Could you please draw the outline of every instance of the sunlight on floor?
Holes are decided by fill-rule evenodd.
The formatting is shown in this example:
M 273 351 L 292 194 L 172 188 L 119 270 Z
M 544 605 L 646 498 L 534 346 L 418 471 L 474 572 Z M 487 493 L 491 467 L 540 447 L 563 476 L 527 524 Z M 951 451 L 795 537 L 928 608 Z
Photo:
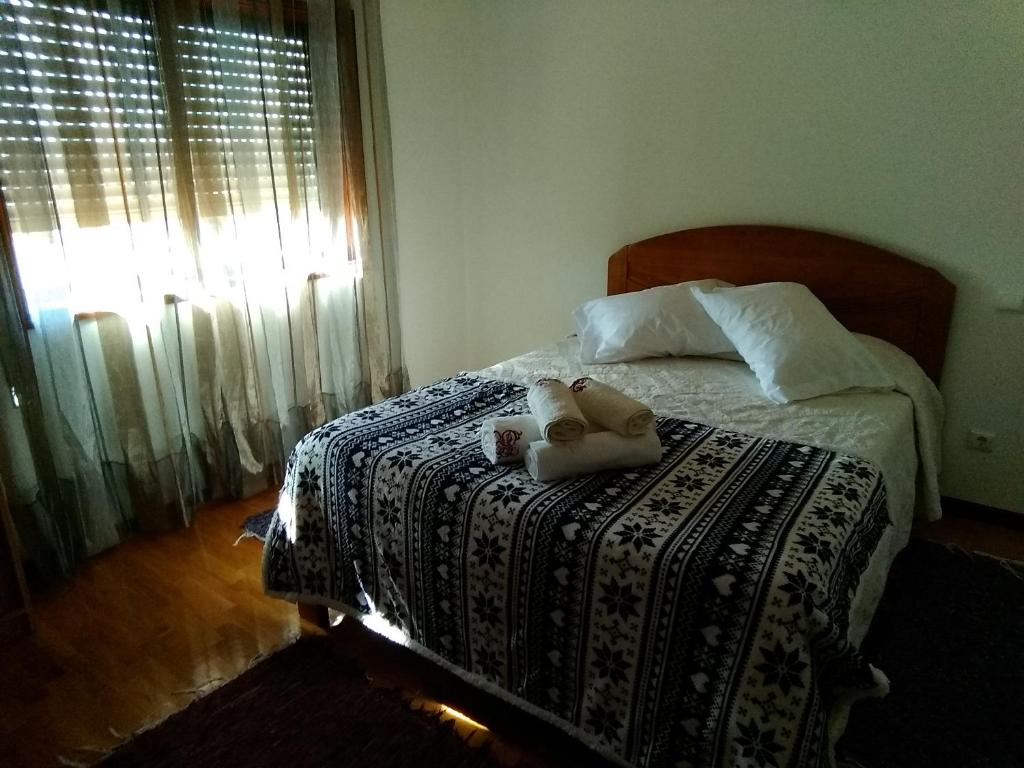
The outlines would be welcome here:
M 440 706 L 442 711 L 458 720 L 475 728 L 485 731 L 490 731 L 487 727 L 476 721 L 459 711 L 447 705 L 441 704 Z

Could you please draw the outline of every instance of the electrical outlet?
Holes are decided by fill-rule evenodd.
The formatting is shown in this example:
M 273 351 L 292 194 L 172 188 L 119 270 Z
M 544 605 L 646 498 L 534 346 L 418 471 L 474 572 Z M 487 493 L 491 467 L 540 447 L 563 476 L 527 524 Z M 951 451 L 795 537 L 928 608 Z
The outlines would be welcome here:
M 987 431 L 976 429 L 970 429 L 967 434 L 967 448 L 982 452 L 992 452 L 996 437 L 994 433 Z

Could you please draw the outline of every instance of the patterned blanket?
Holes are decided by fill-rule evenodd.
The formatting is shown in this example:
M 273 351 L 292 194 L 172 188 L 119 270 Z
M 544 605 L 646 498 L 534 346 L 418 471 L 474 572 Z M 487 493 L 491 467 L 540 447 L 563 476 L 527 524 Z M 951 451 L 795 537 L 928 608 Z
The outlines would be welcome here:
M 638 470 L 605 472 L 547 485 L 536 483 L 522 467 L 492 467 L 479 448 L 479 427 L 484 418 L 527 411 L 523 387 L 464 374 L 356 412 L 315 430 L 300 442 L 289 461 L 282 501 L 264 552 L 264 585 L 270 594 L 332 605 L 383 618 L 407 637 L 450 663 L 535 706 L 604 754 L 636 766 L 816 766 L 833 764 L 826 726 L 830 709 L 842 692 L 876 687 L 873 671 L 847 639 L 850 601 L 888 521 L 883 480 L 875 466 L 861 459 L 796 444 L 739 434 L 675 418 L 656 420 L 665 455 L 660 464 Z

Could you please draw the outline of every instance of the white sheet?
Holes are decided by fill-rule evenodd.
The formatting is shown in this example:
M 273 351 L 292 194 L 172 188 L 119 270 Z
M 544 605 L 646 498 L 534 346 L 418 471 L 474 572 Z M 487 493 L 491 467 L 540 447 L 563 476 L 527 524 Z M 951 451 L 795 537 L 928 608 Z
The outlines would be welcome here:
M 746 363 L 707 358 L 653 358 L 627 363 L 582 365 L 577 338 L 571 338 L 484 369 L 479 374 L 528 386 L 541 375 L 569 380 L 588 375 L 618 388 L 650 406 L 657 415 L 682 417 L 744 433 L 772 437 L 860 456 L 877 464 L 885 478 L 890 517 L 893 523 L 873 556 L 853 602 L 849 638 L 857 644 L 863 639 L 882 593 L 893 558 L 907 544 L 914 516 L 932 521 L 941 517 L 937 479 L 943 406 L 936 387 L 908 355 L 885 341 L 857 334 L 898 385 L 893 392 L 850 392 L 780 405 L 767 398 Z

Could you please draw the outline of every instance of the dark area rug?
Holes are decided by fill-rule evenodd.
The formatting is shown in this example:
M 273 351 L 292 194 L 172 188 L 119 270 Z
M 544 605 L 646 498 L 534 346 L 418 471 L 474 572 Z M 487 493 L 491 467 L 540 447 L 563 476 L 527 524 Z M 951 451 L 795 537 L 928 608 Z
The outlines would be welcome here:
M 276 508 L 272 508 L 263 512 L 247 517 L 243 522 L 241 526 L 243 531 L 242 538 L 250 537 L 256 538 L 265 543 L 270 525 L 276 512 Z
M 891 690 L 887 698 L 862 701 L 854 706 L 849 726 L 838 747 L 863 768 L 921 768 L 939 766 L 963 768 L 1019 768 L 1024 765 L 1024 563 L 1004 561 L 915 539 L 894 563 L 885 594 L 863 648 L 866 656 L 890 678 Z
M 467 746 L 449 724 L 411 708 L 396 690 L 373 688 L 358 665 L 342 650 L 340 642 L 328 637 L 307 637 L 286 648 L 151 729 L 142 732 L 99 763 L 106 768 L 123 766 L 211 768 L 228 766 L 309 768 L 324 766 L 357 766 L 369 768 L 423 768 L 436 765 L 457 768 L 482 768 L 496 765 L 486 749 Z
M 393 645 L 346 621 L 329 637 L 305 637 L 120 748 L 101 764 L 105 766 L 269 766 L 466 767 L 499 765 L 486 748 L 467 746 L 448 725 L 422 712 L 413 711 L 398 691 L 372 687 L 355 658 L 369 659 L 373 668 L 399 681 L 413 680 L 427 668 L 433 671 L 432 693 L 498 729 L 506 743 L 522 742 L 544 755 L 540 765 L 603 765 L 596 756 L 557 733 L 551 727 L 477 691 L 404 649 Z M 840 764 L 868 768 L 1019 768 L 1024 762 L 1024 566 L 915 539 L 896 561 L 864 652 L 892 681 L 889 697 L 856 703 L 846 735 L 839 743 Z

